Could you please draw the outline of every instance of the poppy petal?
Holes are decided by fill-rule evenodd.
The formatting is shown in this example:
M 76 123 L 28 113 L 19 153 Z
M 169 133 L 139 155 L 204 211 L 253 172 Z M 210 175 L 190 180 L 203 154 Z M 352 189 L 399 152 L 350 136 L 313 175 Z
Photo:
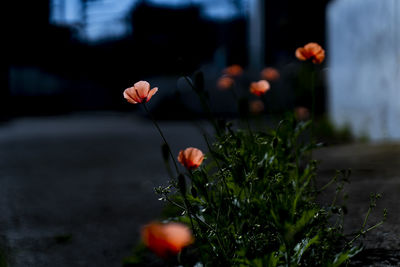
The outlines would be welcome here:
M 147 99 L 146 101 L 147 103 L 158 90 L 158 88 L 156 87 L 152 89 L 151 89 L 148 94 L 147 97 Z
M 297 59 L 298 58 L 300 60 L 305 61 L 307 59 L 306 54 L 306 50 L 302 47 L 298 48 L 297 47 L 295 54 Z
M 129 88 L 127 89 L 123 92 L 124 97 L 129 103 L 136 104 L 138 103 L 135 99 L 129 92 Z
M 146 81 L 140 81 L 134 84 L 135 91 L 136 89 L 137 91 L 138 96 L 142 99 L 145 99 L 148 95 L 150 88 L 150 84 Z

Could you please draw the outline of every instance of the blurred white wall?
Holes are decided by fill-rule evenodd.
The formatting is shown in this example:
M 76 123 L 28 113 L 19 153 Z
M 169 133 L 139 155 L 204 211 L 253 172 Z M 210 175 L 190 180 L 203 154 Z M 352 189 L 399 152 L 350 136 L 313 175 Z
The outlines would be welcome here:
M 349 125 L 356 136 L 367 136 L 373 141 L 400 139 L 400 11 L 400 0 L 335 0 L 328 8 L 327 20 L 328 30 L 328 45 L 327 50 L 329 70 L 328 81 L 328 101 L 330 117 L 337 126 Z

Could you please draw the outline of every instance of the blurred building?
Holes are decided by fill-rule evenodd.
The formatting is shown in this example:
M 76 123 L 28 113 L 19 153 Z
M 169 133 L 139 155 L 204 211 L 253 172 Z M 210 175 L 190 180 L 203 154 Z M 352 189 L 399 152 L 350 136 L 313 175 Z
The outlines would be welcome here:
M 200 17 L 200 11 L 198 7 L 193 6 L 173 9 L 165 7 L 154 6 L 143 3 L 137 6 L 130 15 L 133 31 L 131 39 L 134 46 L 131 52 L 136 54 L 134 61 L 140 63 L 140 72 L 145 73 L 160 73 L 160 74 L 191 72 L 198 68 L 200 63 L 210 59 L 217 46 L 218 38 L 218 27 L 217 23 L 211 21 L 207 21 Z
M 310 5 L 302 5 L 292 0 L 273 1 L 247 0 L 208 0 L 174 1 L 175 5 L 165 4 L 171 1 L 155 0 L 142 1 L 126 0 L 111 1 L 97 0 L 58 0 L 36 1 L 20 0 L 5 2 L 7 12 L 2 18 L 3 31 L 8 38 L 5 44 L 6 59 L 2 65 L 2 93 L 7 112 L 14 115 L 41 113 L 47 114 L 72 110 L 99 109 L 118 109 L 122 107 L 121 91 L 136 80 L 154 76 L 172 75 L 176 77 L 184 73 L 191 73 L 205 63 L 214 61 L 220 67 L 232 64 L 247 66 L 249 58 L 259 58 L 258 63 L 261 67 L 264 62 L 270 65 L 291 60 L 295 48 L 311 40 L 324 43 L 324 11 L 326 0 L 309 0 Z M 257 14 L 250 13 L 248 6 L 253 1 L 260 3 Z M 252 49 L 254 34 L 251 30 L 257 26 L 257 49 Z
M 54 14 L 50 12 L 50 1 L 45 1 L 33 4 L 28 1 L 13 2 L 9 7 L 10 15 L 4 20 L 11 26 L 8 35 L 10 40 L 7 64 L 3 68 L 7 70 L 2 81 L 7 84 L 3 93 L 10 95 L 10 113 L 15 115 L 43 113 L 47 114 L 72 110 L 93 109 L 111 109 L 120 108 L 122 103 L 121 90 L 132 84 L 136 80 L 151 76 L 164 75 L 180 75 L 193 72 L 203 63 L 212 59 L 216 49 L 221 46 L 226 46 L 227 54 L 236 62 L 245 58 L 242 52 L 246 42 L 246 38 L 238 38 L 238 34 L 245 35 L 244 18 L 226 21 L 211 20 L 203 15 L 199 5 L 188 5 L 171 7 L 149 4 L 144 1 L 130 6 L 124 11 L 125 17 L 123 22 L 128 30 L 118 37 L 109 36 L 96 42 L 89 41 L 87 28 L 92 18 L 93 6 L 103 1 L 52 1 L 53 7 L 59 17 L 55 21 Z M 239 24 L 241 32 L 236 32 Z M 29 8 L 21 9 L 25 4 Z

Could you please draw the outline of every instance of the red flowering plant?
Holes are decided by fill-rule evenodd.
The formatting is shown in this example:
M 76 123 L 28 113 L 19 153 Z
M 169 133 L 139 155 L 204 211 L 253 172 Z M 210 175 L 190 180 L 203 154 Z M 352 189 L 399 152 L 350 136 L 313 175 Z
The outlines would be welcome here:
M 183 248 L 191 244 L 194 240 L 192 234 L 190 230 L 186 225 L 178 223 L 164 223 L 153 222 L 143 227 L 142 232 L 142 239 L 146 246 L 150 249 L 161 258 L 167 258 L 172 255 L 180 253 Z
M 324 61 L 325 57 L 325 51 L 319 44 L 311 42 L 307 44 L 303 47 L 298 48 L 295 53 L 296 57 L 300 60 L 303 61 L 310 60 L 315 64 L 320 64 Z
M 318 65 L 322 64 L 325 59 L 325 50 L 319 44 L 314 42 L 310 42 L 303 46 L 296 49 L 295 54 L 296 58 L 300 61 L 307 62 L 311 62 L 304 66 L 303 70 L 304 74 L 299 76 L 301 80 L 305 75 L 305 81 L 302 81 L 305 91 L 311 91 L 311 97 L 308 98 L 311 99 L 311 113 L 312 127 L 311 131 L 314 136 L 314 129 L 316 109 L 316 105 L 317 93 L 316 89 L 317 85 L 315 84 L 319 82 L 318 76 L 319 72 Z
M 150 223 L 142 229 L 143 243 L 148 249 L 171 265 L 198 266 L 339 266 L 349 262 L 353 256 L 361 251 L 358 240 L 367 233 L 382 224 L 384 219 L 373 226 L 367 226 L 367 221 L 378 195 L 373 196 L 363 224 L 360 230 L 349 236 L 344 234 L 343 223 L 345 208 L 336 201 L 343 191 L 343 187 L 350 175 L 350 171 L 338 171 L 331 181 L 321 188 L 317 188 L 315 181 L 317 173 L 317 162 L 311 158 L 311 151 L 318 146 L 304 137 L 304 133 L 312 123 L 307 120 L 308 110 L 304 108 L 299 108 L 283 117 L 275 127 L 266 131 L 253 130 L 249 122 L 247 129 L 235 128 L 231 123 L 221 124 L 213 117 L 202 92 L 204 84 L 201 79 L 192 80 L 185 77 L 194 90 L 198 94 L 215 129 L 215 135 L 204 135 L 205 143 L 209 149 L 205 155 L 200 149 L 192 147 L 182 149 L 178 155 L 173 155 L 160 127 L 153 121 L 164 142 L 163 149 L 163 157 L 168 168 L 172 160 L 176 172 L 170 171 L 171 180 L 169 185 L 155 188 L 160 200 L 166 201 L 169 212 L 163 223 Z M 136 85 L 132 88 L 128 88 L 124 95 L 129 102 L 143 103 L 144 108 L 151 95 L 150 85 L 137 90 Z M 317 202 L 318 194 L 333 185 L 337 188 L 334 200 L 329 206 L 323 206 Z M 250 92 L 259 98 L 269 90 L 270 86 L 266 79 L 250 84 Z M 263 108 L 258 102 L 253 108 L 255 112 L 261 112 Z M 131 258 L 126 261 L 127 265 L 136 261 Z M 141 262 L 142 267 L 147 262 Z
M 178 156 L 178 160 L 183 166 L 189 170 L 193 170 L 198 168 L 201 164 L 204 158 L 204 155 L 201 150 L 200 150 L 196 148 L 190 147 L 180 151 Z
M 265 67 L 261 72 L 261 78 L 266 80 L 269 81 L 275 81 L 279 80 L 280 76 L 280 75 L 279 71 L 275 68 L 271 67 Z
M 257 96 L 261 96 L 265 94 L 270 88 L 270 84 L 265 80 L 261 80 L 257 82 L 252 82 L 250 86 L 250 92 L 255 95 Z
M 150 84 L 146 81 L 140 81 L 136 83 L 131 87 L 126 89 L 123 93 L 124 98 L 130 103 L 134 104 L 143 103 L 147 103 L 158 90 L 157 86 L 156 88 L 150 89 Z
M 242 120 L 246 120 L 253 116 L 257 117 L 265 115 L 270 116 L 272 115 L 271 103 L 275 108 L 279 108 L 270 94 L 267 94 L 270 89 L 277 85 L 281 77 L 281 73 L 277 68 L 269 66 L 260 70 L 258 77 L 254 75 L 254 73 L 247 71 L 241 66 L 237 64 L 229 65 L 221 71 L 222 75 L 216 80 L 216 87 L 221 91 L 225 91 L 232 94 L 235 103 L 236 101 L 238 114 Z

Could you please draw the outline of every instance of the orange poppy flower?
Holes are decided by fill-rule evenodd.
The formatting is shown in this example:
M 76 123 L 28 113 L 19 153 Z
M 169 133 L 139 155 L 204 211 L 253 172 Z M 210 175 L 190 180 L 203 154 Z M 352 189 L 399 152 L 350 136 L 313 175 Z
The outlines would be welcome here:
M 166 258 L 169 256 L 178 254 L 184 247 L 189 245 L 193 243 L 194 239 L 189 228 L 187 226 L 180 223 L 171 223 L 163 224 L 154 222 L 145 226 L 142 230 L 142 239 L 146 246 L 159 256 L 159 257 Z
M 156 87 L 150 90 L 150 84 L 146 81 L 140 81 L 136 83 L 131 87 L 126 89 L 125 89 L 123 93 L 125 99 L 130 103 L 135 104 L 145 102 L 147 103 L 151 98 L 158 90 L 158 88 Z
M 261 72 L 261 78 L 270 81 L 274 81 L 279 79 L 280 78 L 280 74 L 278 70 L 272 67 L 266 67 L 268 68 L 264 68 Z
M 266 93 L 270 88 L 270 84 L 265 80 L 261 80 L 257 82 L 252 82 L 250 86 L 250 92 L 255 95 L 260 96 Z
M 232 87 L 234 83 L 234 81 L 231 77 L 227 76 L 223 76 L 219 78 L 217 82 L 217 86 L 222 90 L 226 90 Z
M 297 48 L 295 54 L 298 59 L 303 61 L 311 59 L 313 63 L 318 64 L 322 63 L 325 57 L 325 51 L 319 44 L 311 42 L 307 44 L 303 47 Z
M 178 157 L 178 161 L 185 167 L 189 170 L 193 170 L 199 167 L 204 159 L 204 155 L 201 150 L 200 150 L 196 148 L 190 147 L 180 151 Z
M 308 109 L 305 107 L 296 107 L 295 110 L 295 118 L 300 121 L 304 121 L 308 119 L 310 117 L 310 113 Z
M 243 69 L 240 65 L 236 64 L 229 66 L 224 69 L 223 72 L 224 73 L 230 76 L 235 77 L 242 75 L 243 71 Z
M 256 114 L 257 114 L 261 113 L 264 109 L 264 105 L 262 101 L 260 100 L 253 100 L 255 101 L 251 101 L 249 105 L 249 109 L 251 113 Z

